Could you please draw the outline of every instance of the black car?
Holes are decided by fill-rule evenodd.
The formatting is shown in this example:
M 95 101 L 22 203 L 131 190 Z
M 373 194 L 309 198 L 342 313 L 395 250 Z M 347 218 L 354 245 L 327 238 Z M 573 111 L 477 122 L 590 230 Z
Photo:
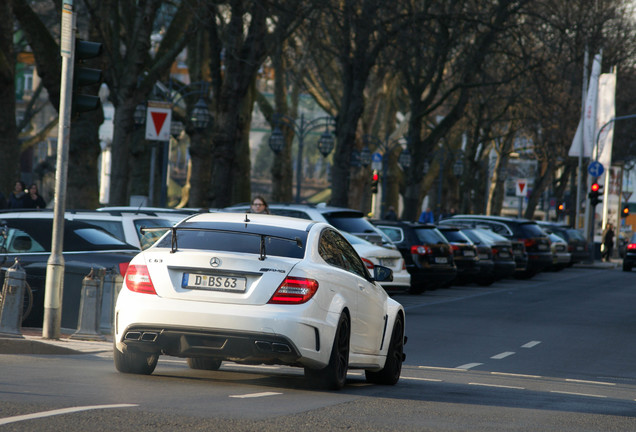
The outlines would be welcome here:
M 571 255 L 571 263 L 570 265 L 590 259 L 590 254 L 584 233 L 580 230 L 572 228 L 568 226 L 551 222 L 538 221 L 539 226 L 548 233 L 552 233 L 560 237 L 568 243 L 568 251 Z
M 625 247 L 625 254 L 623 258 L 623 262 L 622 267 L 623 271 L 630 272 L 635 265 L 636 267 L 636 233 L 634 233 Z
M 486 228 L 511 240 L 521 241 L 524 244 L 528 258 L 527 268 L 522 272 L 517 272 L 516 277 L 523 278 L 529 278 L 543 270 L 552 264 L 553 257 L 550 247 L 550 241 L 547 235 L 536 222 L 531 220 L 497 216 L 473 215 L 455 215 L 440 222 L 442 224 L 446 224 Z
M 493 262 L 493 266 L 492 281 L 504 278 L 513 277 L 517 267 L 512 243 L 506 238 L 486 229 L 478 228 L 465 228 L 461 231 L 478 247 L 488 247 L 491 251 L 491 258 Z M 480 252 L 480 264 L 483 256 Z M 489 281 L 486 278 L 486 283 Z
M 72 329 L 77 327 L 81 295 L 82 280 L 92 269 L 96 271 L 117 270 L 120 276 L 124 275 L 130 261 L 141 250 L 114 237 L 105 231 L 85 222 L 65 220 L 62 253 L 65 265 L 61 326 Z M 31 312 L 23 319 L 22 326 L 27 327 L 41 327 L 43 322 L 44 298 L 47 264 L 51 251 L 53 224 L 53 215 L 49 213 L 40 213 L 27 216 L 14 217 L 0 214 L 0 283 L 3 283 L 6 270 L 13 265 L 17 257 L 26 274 L 26 280 L 33 294 Z
M 480 261 L 478 249 L 467 236 L 463 234 L 460 228 L 447 225 L 438 226 L 439 230 L 450 243 L 457 271 L 457 276 L 456 281 L 460 283 L 478 282 L 484 278 L 491 277 L 494 266 L 492 260 L 485 259 L 483 270 L 480 265 Z
M 400 221 L 374 220 L 374 224 L 391 239 L 403 256 L 407 270 L 411 275 L 411 293 L 417 294 L 429 289 L 435 289 L 446 285 L 455 279 L 457 272 L 450 244 L 434 225 Z

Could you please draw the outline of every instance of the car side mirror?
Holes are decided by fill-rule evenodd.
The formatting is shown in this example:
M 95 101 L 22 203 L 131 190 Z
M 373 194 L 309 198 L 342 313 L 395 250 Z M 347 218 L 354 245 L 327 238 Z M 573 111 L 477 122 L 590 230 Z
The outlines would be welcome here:
M 373 269 L 374 280 L 378 282 L 389 282 L 393 281 L 393 272 L 390 268 L 383 266 L 379 265 L 375 265 Z

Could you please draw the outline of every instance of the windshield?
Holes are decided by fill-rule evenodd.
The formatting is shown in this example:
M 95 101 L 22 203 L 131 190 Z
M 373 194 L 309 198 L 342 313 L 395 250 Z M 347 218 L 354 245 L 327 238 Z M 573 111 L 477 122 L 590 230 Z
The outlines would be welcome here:
M 445 237 L 441 234 L 439 230 L 435 228 L 416 228 L 415 233 L 419 241 L 424 244 L 435 244 L 440 243 L 447 244 L 448 242 Z

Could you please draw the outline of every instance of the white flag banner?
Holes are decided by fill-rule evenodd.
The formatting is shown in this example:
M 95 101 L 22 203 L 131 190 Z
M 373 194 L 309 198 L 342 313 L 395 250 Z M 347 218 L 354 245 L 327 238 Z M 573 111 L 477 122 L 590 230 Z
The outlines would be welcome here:
M 611 165 L 611 160 L 613 137 L 614 122 L 609 123 L 615 116 L 615 104 L 616 74 L 614 73 L 600 74 L 598 91 L 597 114 L 598 147 L 598 160 L 607 170 Z
M 585 150 L 589 148 L 590 155 L 594 147 L 595 141 L 597 110 L 598 84 L 601 66 L 601 57 L 598 53 L 594 58 L 594 59 L 587 96 L 586 101 L 584 116 L 583 134 L 584 146 Z
M 601 55 L 598 54 L 594 57 L 592 69 L 587 92 L 584 110 L 583 124 L 579 124 L 575 137 L 569 150 L 568 155 L 574 157 L 579 157 L 581 148 L 580 135 L 582 133 L 583 147 L 583 157 L 591 157 L 595 141 L 595 126 L 598 85 L 601 68 Z

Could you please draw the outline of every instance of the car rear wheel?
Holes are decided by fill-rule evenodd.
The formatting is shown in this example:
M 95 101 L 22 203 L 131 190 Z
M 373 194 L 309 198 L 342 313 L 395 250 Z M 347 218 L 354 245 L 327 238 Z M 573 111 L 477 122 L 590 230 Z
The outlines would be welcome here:
M 402 364 L 404 360 L 404 322 L 402 316 L 398 315 L 395 322 L 384 368 L 377 372 L 365 371 L 366 380 L 372 383 L 386 385 L 393 385 L 398 382 L 401 372 Z
M 213 358 L 201 357 L 195 357 L 193 358 L 188 358 L 187 361 L 188 365 L 191 369 L 202 370 L 218 370 L 222 364 L 222 360 Z
M 115 346 L 113 352 L 114 360 L 116 368 L 119 372 L 133 374 L 151 375 L 156 367 L 159 355 L 157 354 L 152 354 L 132 352 L 129 351 L 124 353 L 120 352 Z
M 315 369 L 305 368 L 304 372 L 306 377 L 312 386 L 327 389 L 338 390 L 344 387 L 346 380 L 349 356 L 350 328 L 348 316 L 342 313 L 335 335 L 329 363 L 324 369 Z
M 632 268 L 632 266 L 628 265 L 624 263 L 623 262 L 622 270 L 626 272 L 631 272 Z

